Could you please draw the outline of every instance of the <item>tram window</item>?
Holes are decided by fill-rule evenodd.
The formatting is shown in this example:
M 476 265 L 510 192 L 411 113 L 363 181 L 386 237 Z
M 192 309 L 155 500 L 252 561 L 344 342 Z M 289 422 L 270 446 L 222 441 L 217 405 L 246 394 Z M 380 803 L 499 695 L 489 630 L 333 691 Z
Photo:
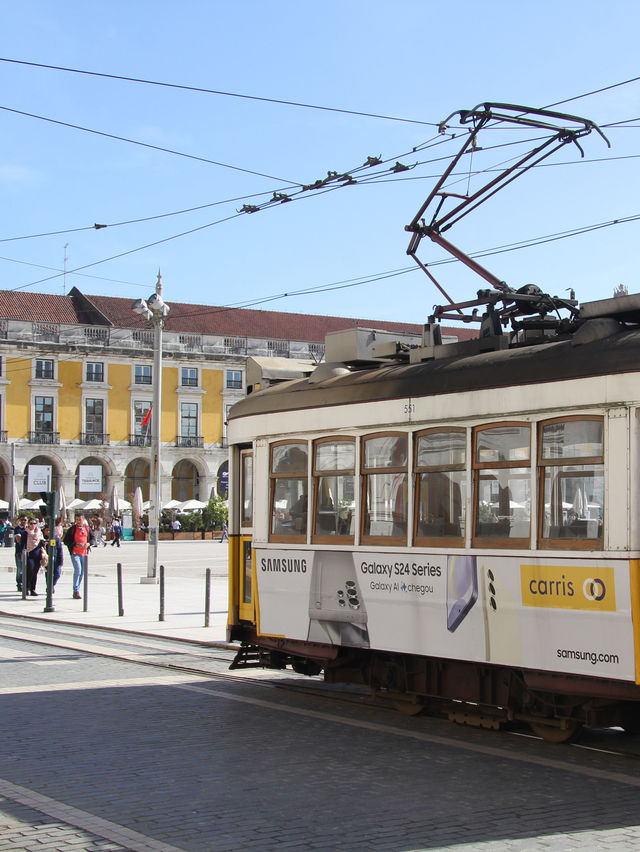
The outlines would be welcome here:
M 253 518 L 253 456 L 249 453 L 241 454 L 241 525 L 244 527 L 251 527 Z
M 308 452 L 306 443 L 298 442 L 288 442 L 271 445 L 271 510 L 270 541 L 306 541 L 307 517 L 307 464 Z
M 545 546 L 564 548 L 602 545 L 604 502 L 603 422 L 600 417 L 557 419 L 540 424 L 539 459 L 541 481 L 540 536 Z
M 524 546 L 529 543 L 531 498 L 530 487 L 530 426 L 509 423 L 479 427 L 474 432 L 474 455 L 473 459 L 475 494 L 474 541 L 479 547 L 488 544 L 490 539 L 495 545 L 512 546 L 518 544 Z
M 466 476 L 465 466 L 466 454 L 466 433 L 464 429 L 430 430 L 416 436 L 414 469 L 416 482 L 415 541 L 420 544 L 440 543 L 439 539 L 446 539 L 445 544 L 463 544 L 465 532 Z
M 363 438 L 362 479 L 362 540 L 371 543 L 394 544 L 401 545 L 407 542 L 407 513 L 408 495 L 407 450 L 408 443 L 406 434 L 389 433 Z
M 354 541 L 355 505 L 354 476 L 355 468 L 355 440 L 350 439 L 321 439 L 315 442 L 313 471 L 314 479 L 313 541 L 341 539 L 348 543 Z

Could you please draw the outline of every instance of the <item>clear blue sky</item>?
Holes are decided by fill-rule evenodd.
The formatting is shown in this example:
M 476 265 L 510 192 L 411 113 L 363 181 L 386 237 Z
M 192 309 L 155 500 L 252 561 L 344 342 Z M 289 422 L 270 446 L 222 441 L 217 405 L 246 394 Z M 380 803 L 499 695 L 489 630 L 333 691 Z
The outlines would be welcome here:
M 565 103 L 557 109 L 585 116 L 602 125 L 639 119 L 608 130 L 610 151 L 595 133 L 584 139 L 585 163 L 572 145 L 553 158 L 560 164 L 528 173 L 447 233 L 451 241 L 472 252 L 640 214 L 640 82 L 615 86 L 640 75 L 638 56 L 640 8 L 636 0 L 543 2 L 389 2 L 228 0 L 118 0 L 90 4 L 60 0 L 4 0 L 0 53 L 4 58 L 428 122 L 424 125 L 158 86 L 0 62 L 0 106 L 230 165 L 232 169 L 0 110 L 0 287 L 62 294 L 75 285 L 85 292 L 137 298 L 152 291 L 158 267 L 162 269 L 166 301 L 246 305 L 278 310 L 421 322 L 442 299 L 421 270 L 349 288 L 259 303 L 270 296 L 410 268 L 405 230 L 446 163 L 425 161 L 454 152 L 454 144 L 407 154 L 437 134 L 432 124 L 483 101 L 500 101 L 541 107 L 607 87 L 607 91 Z M 573 286 L 581 302 L 609 296 L 619 283 L 637 292 L 637 221 L 485 259 L 482 263 L 515 288 L 531 282 L 558 296 Z M 244 203 L 261 204 L 277 193 L 361 166 L 371 155 L 417 167 L 401 175 L 370 169 L 379 178 L 323 193 L 308 192 L 295 201 L 205 227 L 235 214 Z M 482 282 L 456 262 L 433 270 L 454 299 L 472 298 Z M 510 147 L 475 154 L 473 168 L 488 168 L 514 155 Z M 425 263 L 442 259 L 442 252 L 424 240 L 419 254 Z M 520 129 L 481 140 L 486 145 L 524 137 Z M 189 213 L 118 225 L 204 205 L 215 205 Z M 81 228 L 89 229 L 19 240 L 13 238 Z M 68 275 L 37 283 L 65 268 Z

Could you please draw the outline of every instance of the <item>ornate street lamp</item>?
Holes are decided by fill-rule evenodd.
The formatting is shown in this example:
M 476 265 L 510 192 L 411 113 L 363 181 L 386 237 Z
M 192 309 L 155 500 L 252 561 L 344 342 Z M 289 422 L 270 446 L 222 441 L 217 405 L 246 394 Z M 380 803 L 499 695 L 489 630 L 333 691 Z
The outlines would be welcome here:
M 151 432 L 151 456 L 149 486 L 149 497 L 150 501 L 147 570 L 147 576 L 141 578 L 141 582 L 157 582 L 159 527 L 161 504 L 161 405 L 162 383 L 162 336 L 165 321 L 170 309 L 162 298 L 162 278 L 159 270 L 155 291 L 148 300 L 138 299 L 132 304 L 132 310 L 146 320 L 154 328 L 154 356 L 152 382 L 153 386 Z

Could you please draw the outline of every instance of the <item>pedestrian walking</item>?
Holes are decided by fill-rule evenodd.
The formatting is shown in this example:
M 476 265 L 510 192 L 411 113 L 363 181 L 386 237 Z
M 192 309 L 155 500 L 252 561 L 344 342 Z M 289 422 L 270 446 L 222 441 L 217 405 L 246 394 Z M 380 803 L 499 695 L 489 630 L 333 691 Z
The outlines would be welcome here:
M 120 546 L 120 542 L 122 535 L 122 528 L 119 517 L 114 517 L 112 521 L 111 529 L 113 538 L 111 544 L 111 546 L 117 545 L 118 549 Z
M 27 591 L 30 596 L 37 596 L 36 587 L 38 573 L 42 565 L 46 563 L 46 550 L 44 550 L 44 537 L 36 519 L 32 518 L 27 521 L 25 550 L 26 552 L 26 575 Z
M 94 533 L 95 539 L 95 546 L 97 547 L 101 546 L 106 548 L 107 543 L 104 537 L 105 531 L 103 524 L 103 519 L 100 517 L 96 517 L 92 519 L 91 525 Z
M 220 541 L 221 543 L 225 541 L 225 540 L 228 541 L 228 533 L 227 522 L 223 520 L 222 529 L 222 535 Z
M 26 528 L 28 519 L 26 515 L 20 515 L 17 521 L 14 531 L 14 556 L 16 568 L 16 577 L 17 591 L 22 592 L 23 569 L 23 565 L 26 558 L 26 552 L 25 547 L 27 540 L 27 532 Z
M 94 536 L 82 512 L 78 512 L 75 516 L 75 523 L 69 527 L 64 537 L 64 543 L 69 550 L 73 571 L 73 599 L 81 599 L 80 586 L 83 580 L 87 561 L 88 550 L 95 540 Z

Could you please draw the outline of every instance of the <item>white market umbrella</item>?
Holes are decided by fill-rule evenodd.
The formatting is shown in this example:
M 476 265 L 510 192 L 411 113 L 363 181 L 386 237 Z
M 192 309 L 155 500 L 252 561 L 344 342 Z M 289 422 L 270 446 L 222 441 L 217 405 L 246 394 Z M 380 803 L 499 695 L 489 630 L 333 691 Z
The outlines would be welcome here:
M 144 501 L 142 505 L 143 511 L 144 512 L 148 512 L 151 506 L 151 502 L 149 501 Z
M 86 502 L 78 498 L 74 498 L 67 506 L 67 509 L 70 510 L 84 508 Z
M 91 511 L 96 510 L 100 510 L 104 508 L 104 503 L 99 500 L 94 498 L 94 499 L 87 501 L 84 505 L 84 510 Z
M 132 506 L 134 513 L 140 517 L 143 513 L 143 500 L 142 491 L 139 486 L 135 489 Z
M 118 491 L 115 485 L 112 490 L 111 495 L 109 507 L 112 515 L 119 515 L 121 510 L 120 500 L 119 498 Z
M 58 491 L 58 508 L 59 514 L 62 518 L 66 517 L 67 507 L 66 499 L 63 487 L 61 485 Z
M 174 499 L 170 499 L 167 503 L 163 504 L 162 509 L 166 509 L 170 510 L 175 509 L 179 509 L 182 507 L 182 503 L 179 501 Z
M 181 512 L 195 511 L 205 508 L 207 504 L 201 501 L 194 499 L 189 500 L 181 504 Z
M 27 498 L 22 497 L 19 501 L 17 505 L 19 510 L 24 510 L 32 508 L 33 501 Z
M 4 510 L 9 508 L 9 504 L 8 502 L 4 500 L 0 500 L 0 509 Z

